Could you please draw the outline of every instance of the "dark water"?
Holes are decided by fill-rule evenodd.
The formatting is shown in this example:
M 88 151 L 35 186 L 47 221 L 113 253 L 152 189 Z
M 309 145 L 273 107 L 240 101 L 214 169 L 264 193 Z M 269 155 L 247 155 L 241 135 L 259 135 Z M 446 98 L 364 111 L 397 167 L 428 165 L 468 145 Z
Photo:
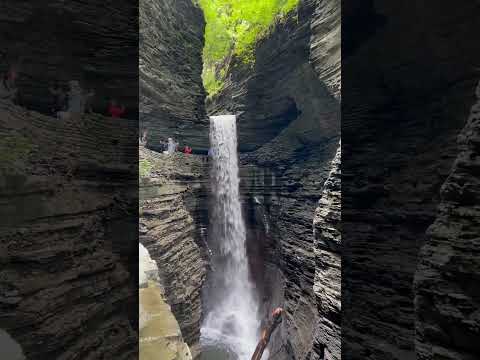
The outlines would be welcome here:
M 198 360 L 238 360 L 238 357 L 233 353 L 227 349 L 211 346 L 204 346 L 202 349 L 201 354 Z

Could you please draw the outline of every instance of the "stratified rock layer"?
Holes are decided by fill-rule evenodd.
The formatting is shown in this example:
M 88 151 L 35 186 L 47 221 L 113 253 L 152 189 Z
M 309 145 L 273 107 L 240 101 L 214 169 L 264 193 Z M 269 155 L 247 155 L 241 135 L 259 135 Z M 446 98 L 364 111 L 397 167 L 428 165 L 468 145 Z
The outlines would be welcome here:
M 330 174 L 324 185 L 322 196 L 319 201 L 314 220 L 315 248 L 315 278 L 314 289 L 318 312 L 318 320 L 314 343 L 314 355 L 312 359 L 341 360 L 341 176 L 340 164 L 341 160 L 341 149 L 340 144 L 336 154 L 332 161 Z
M 180 326 L 185 341 L 195 350 L 200 334 L 200 322 L 202 314 L 201 291 L 206 275 L 206 265 L 200 229 L 192 216 L 196 216 L 196 208 L 204 201 L 200 199 L 204 196 L 203 185 L 205 171 L 201 156 L 180 154 L 170 155 L 161 154 L 142 148 L 140 152 L 140 164 L 147 162 L 151 166 L 148 174 L 140 182 L 140 241 L 148 250 L 152 259 L 156 261 L 159 271 L 160 282 L 164 288 L 166 300 L 170 306 Z
M 136 357 L 137 340 L 136 325 L 136 275 L 129 254 L 137 248 L 130 248 L 131 240 L 137 233 L 137 213 L 128 213 L 128 209 L 137 209 L 137 159 L 134 155 L 137 144 L 135 121 L 120 121 L 99 116 L 87 117 L 81 122 L 64 122 L 0 101 L 0 144 L 2 168 L 0 172 L 0 216 L 2 223 L 0 234 L 1 289 L 0 306 L 0 324 L 22 347 L 27 359 L 97 359 L 101 358 L 132 359 Z
M 205 115 L 204 103 L 205 95 L 201 77 L 202 69 L 202 53 L 204 42 L 204 31 L 205 25 L 202 11 L 190 0 L 140 0 L 140 58 L 139 62 L 140 70 L 140 114 L 141 128 L 148 130 L 148 146 L 154 148 L 169 137 L 173 137 L 183 145 L 188 145 L 195 149 L 208 150 L 208 121 Z
M 420 249 L 427 239 L 426 230 L 435 220 L 440 199 L 440 190 L 458 153 L 456 138 L 464 126 L 478 79 L 478 40 L 470 30 L 476 26 L 480 4 L 468 1 L 454 8 L 449 1 L 434 1 L 428 0 L 406 7 L 396 1 L 365 1 L 342 8 L 342 291 L 342 351 L 344 359 L 407 360 L 416 359 L 415 338 L 414 277 Z
M 458 138 L 459 153 L 455 161 L 451 172 L 441 189 L 441 200 L 435 222 L 428 229 L 426 244 L 422 247 L 415 279 L 416 331 L 416 355 L 419 360 L 447 359 L 452 360 L 470 360 L 477 359 L 480 353 L 480 345 L 478 341 L 480 334 L 479 296 L 478 287 L 480 283 L 480 160 L 480 82 L 476 89 L 477 101 L 473 106 L 466 125 Z
M 310 56 L 311 62 L 319 77 L 337 99 L 341 98 L 341 0 L 316 0 L 316 6 L 311 25 L 311 45 Z
M 50 110 L 52 97 L 48 89 L 56 79 L 64 85 L 70 80 L 80 80 L 83 87 L 95 89 L 96 94 L 92 102 L 95 112 L 106 113 L 109 99 L 114 97 L 127 108 L 126 118 L 138 118 L 138 4 L 129 0 L 108 0 L 101 2 L 51 0 L 47 3 L 27 0 L 2 2 L 0 13 L 0 42 L 2 46 L 0 53 L 0 72 L 6 70 L 8 65 L 18 65 L 18 75 L 19 101 L 26 107 L 44 112 Z

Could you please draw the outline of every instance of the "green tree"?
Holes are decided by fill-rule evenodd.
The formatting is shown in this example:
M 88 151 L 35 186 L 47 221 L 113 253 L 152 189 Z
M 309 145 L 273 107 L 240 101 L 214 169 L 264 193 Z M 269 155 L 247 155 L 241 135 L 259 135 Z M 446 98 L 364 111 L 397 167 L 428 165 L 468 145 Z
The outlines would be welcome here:
M 254 55 L 255 45 L 257 41 L 266 35 L 275 23 L 284 19 L 286 14 L 295 9 L 300 0 L 197 0 L 203 10 L 206 20 L 205 43 L 203 54 L 204 66 L 203 77 L 204 85 L 210 97 L 222 89 L 225 75 L 227 72 L 231 57 L 235 56 L 247 64 L 253 64 L 255 60 Z

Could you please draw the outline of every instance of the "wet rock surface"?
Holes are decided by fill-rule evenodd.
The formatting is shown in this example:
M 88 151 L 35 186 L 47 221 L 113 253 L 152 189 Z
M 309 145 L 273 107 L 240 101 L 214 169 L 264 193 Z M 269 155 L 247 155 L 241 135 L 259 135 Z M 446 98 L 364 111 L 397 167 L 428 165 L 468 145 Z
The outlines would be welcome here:
M 315 331 L 314 348 L 312 359 L 327 359 L 337 360 L 341 359 L 341 254 L 342 247 L 341 236 L 341 147 L 340 145 L 332 161 L 330 173 L 324 185 L 321 198 L 318 203 L 313 223 L 315 239 L 314 243 L 315 255 L 315 274 L 314 289 L 318 313 L 318 320 Z
M 204 105 L 205 93 L 201 79 L 202 67 L 202 53 L 204 42 L 204 32 L 205 24 L 202 11 L 190 0 L 168 0 L 164 1 L 140 0 L 140 58 L 139 62 L 140 70 L 140 120 L 142 129 L 148 129 L 148 146 L 153 148 L 169 137 L 173 137 L 183 145 L 188 145 L 193 148 L 206 151 L 208 147 L 208 119 L 206 118 Z
M 165 291 L 165 298 L 179 324 L 183 337 L 194 353 L 198 350 L 198 344 L 200 333 L 200 322 L 202 314 L 201 289 L 205 280 L 207 263 L 206 254 L 206 246 L 200 231 L 201 227 L 196 221 L 199 208 L 204 203 L 205 171 L 204 157 L 179 153 L 172 155 L 166 155 L 140 148 L 140 162 L 148 162 L 149 170 L 140 181 L 140 241 L 148 250 L 152 258 L 158 264 L 160 281 Z
M 2 155 L 0 216 L 2 220 L 0 250 L 0 260 L 2 264 L 0 308 L 1 318 L 0 325 L 22 348 L 27 359 L 70 358 L 96 359 L 101 358 L 133 359 L 136 355 L 137 334 L 136 287 L 135 265 L 128 261 L 130 252 L 138 250 L 129 248 L 131 238 L 137 231 L 137 215 L 126 213 L 125 209 L 137 209 L 137 158 L 130 155 L 137 146 L 136 137 L 131 135 L 136 126 L 135 122 L 127 120 L 120 122 L 100 116 L 85 117 L 81 122 L 60 122 L 56 119 L 0 101 L 0 146 Z
M 417 359 L 426 360 L 441 358 L 446 359 L 476 359 L 480 353 L 480 347 L 477 340 L 480 336 L 479 302 L 478 285 L 480 278 L 480 253 L 479 234 L 480 216 L 479 199 L 480 89 L 480 83 L 476 88 L 477 102 L 473 105 L 466 125 L 458 137 L 459 152 L 449 175 L 441 189 L 441 199 L 434 223 L 428 228 L 426 242 L 419 255 L 419 262 L 415 277 L 416 342 L 415 344 Z

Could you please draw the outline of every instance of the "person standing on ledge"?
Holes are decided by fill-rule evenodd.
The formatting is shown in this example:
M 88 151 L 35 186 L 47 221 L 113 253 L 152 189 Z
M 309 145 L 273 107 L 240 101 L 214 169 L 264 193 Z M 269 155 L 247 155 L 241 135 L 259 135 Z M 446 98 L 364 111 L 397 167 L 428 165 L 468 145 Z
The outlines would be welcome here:
M 16 77 L 17 76 L 16 71 L 12 68 L 6 73 L 5 73 L 1 80 L 0 85 L 0 99 L 5 100 L 9 100 L 13 102 L 15 102 L 15 101 L 17 94 L 18 89 L 15 85 Z
M 66 91 L 64 91 L 63 87 L 58 80 L 49 88 L 50 93 L 53 95 L 52 102 L 52 112 L 54 115 L 58 113 L 57 112 L 65 110 L 67 95 Z
M 166 152 L 170 155 L 174 154 L 176 152 L 177 144 L 172 138 L 168 138 L 167 150 Z

